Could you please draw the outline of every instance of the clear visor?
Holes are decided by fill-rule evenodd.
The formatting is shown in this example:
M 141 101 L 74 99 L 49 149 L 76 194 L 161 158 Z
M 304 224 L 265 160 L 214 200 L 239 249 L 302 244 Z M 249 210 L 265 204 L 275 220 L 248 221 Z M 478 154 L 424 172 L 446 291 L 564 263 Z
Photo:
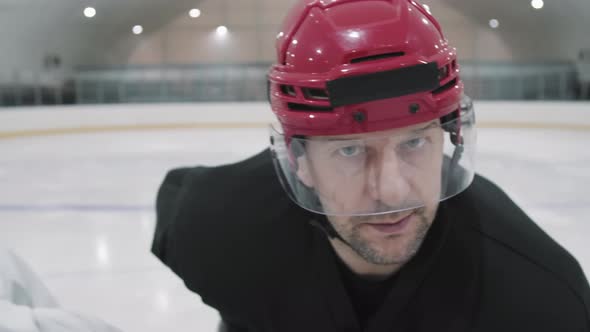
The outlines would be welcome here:
M 442 123 L 440 119 L 388 131 L 338 136 L 292 137 L 287 141 L 277 124 L 271 127 L 271 149 L 276 169 L 282 184 L 290 197 L 300 206 L 315 213 L 342 216 L 359 216 L 385 214 L 418 208 L 434 204 L 458 194 L 468 187 L 474 176 L 474 160 L 476 138 L 475 119 L 471 104 L 461 110 L 461 114 Z

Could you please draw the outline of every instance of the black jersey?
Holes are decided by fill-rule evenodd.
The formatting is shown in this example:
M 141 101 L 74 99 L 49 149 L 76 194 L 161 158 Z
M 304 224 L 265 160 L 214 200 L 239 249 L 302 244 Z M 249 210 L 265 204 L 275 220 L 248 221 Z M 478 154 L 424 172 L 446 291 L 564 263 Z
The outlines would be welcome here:
M 225 319 L 251 332 L 284 332 L 319 331 L 323 332 L 482 331 L 590 331 L 590 288 L 577 261 L 545 233 L 494 184 L 480 176 L 462 193 L 441 203 L 432 226 L 416 256 L 396 273 L 373 309 L 359 316 L 362 311 L 351 299 L 363 298 L 358 289 L 351 290 L 327 237 L 309 221 L 318 217 L 292 203 L 277 180 L 269 151 L 265 151 L 247 160 L 226 166 L 176 169 L 167 175 L 159 191 L 157 202 L 157 226 L 152 251 L 183 280 L 188 288 L 199 295 L 205 303 L 218 310 Z

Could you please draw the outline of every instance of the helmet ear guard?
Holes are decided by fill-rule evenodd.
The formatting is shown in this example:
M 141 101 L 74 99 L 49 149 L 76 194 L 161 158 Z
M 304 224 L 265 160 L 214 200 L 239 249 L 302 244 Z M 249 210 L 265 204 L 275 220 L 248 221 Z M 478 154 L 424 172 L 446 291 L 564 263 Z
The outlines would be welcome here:
M 450 133 L 450 138 L 452 143 L 456 146 L 462 144 L 461 131 L 460 110 L 456 110 L 440 118 L 441 126 L 445 131 Z
M 305 143 L 301 140 L 297 139 L 295 140 L 291 140 L 290 144 L 291 146 L 291 150 L 295 159 L 305 154 Z M 303 139 L 305 137 L 300 136 L 296 136 L 293 138 L 299 138 Z
M 461 99 L 460 105 L 459 109 L 441 117 L 440 119 L 443 130 L 449 132 L 451 136 L 451 140 L 454 145 L 459 145 L 463 144 L 463 139 L 461 135 L 461 126 L 465 123 L 475 123 L 475 115 L 473 111 L 473 103 L 471 99 L 467 95 L 463 95 Z

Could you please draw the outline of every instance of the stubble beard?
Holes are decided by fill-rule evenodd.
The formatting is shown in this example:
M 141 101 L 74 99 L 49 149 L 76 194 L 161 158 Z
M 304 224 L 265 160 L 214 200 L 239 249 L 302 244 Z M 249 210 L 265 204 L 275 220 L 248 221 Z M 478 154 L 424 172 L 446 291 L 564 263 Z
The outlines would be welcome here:
M 372 264 L 379 265 L 402 265 L 406 263 L 414 257 L 420 248 L 429 229 L 430 224 L 425 213 L 425 208 L 415 210 L 414 216 L 416 221 L 416 229 L 410 234 L 402 235 L 411 237 L 408 244 L 398 252 L 392 253 L 380 253 L 378 249 L 367 240 L 362 237 L 360 229 L 356 226 L 351 229 L 348 234 L 343 234 L 342 230 L 337 229 L 340 227 L 335 227 L 337 232 L 346 240 L 353 251 L 366 261 Z M 392 241 L 396 241 L 399 235 L 393 235 L 387 239 Z

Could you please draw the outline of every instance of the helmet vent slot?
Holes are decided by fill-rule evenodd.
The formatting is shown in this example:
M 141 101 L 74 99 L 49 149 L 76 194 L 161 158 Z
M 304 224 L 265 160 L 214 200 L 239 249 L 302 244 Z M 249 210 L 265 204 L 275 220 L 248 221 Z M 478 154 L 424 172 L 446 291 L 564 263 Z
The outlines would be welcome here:
M 285 95 L 296 97 L 296 93 L 294 87 L 290 85 L 280 85 L 281 92 Z
M 441 86 L 432 92 L 435 95 L 440 94 L 454 87 L 457 83 L 457 78 L 453 79 L 444 85 Z
M 306 98 L 306 99 L 317 100 L 329 100 L 329 97 L 327 91 L 323 89 L 307 88 L 302 88 L 303 92 Z
M 439 81 L 442 81 L 449 77 L 450 69 L 449 71 L 449 66 L 444 66 L 440 68 L 439 67 L 439 72 L 438 77 Z
M 297 111 L 316 112 L 330 112 L 333 110 L 331 107 L 310 105 L 297 103 L 287 103 L 289 109 L 293 111 Z
M 351 64 L 365 62 L 378 60 L 403 56 L 406 54 L 403 52 L 395 52 L 393 53 L 389 53 L 373 55 L 365 57 L 355 58 L 350 61 Z

